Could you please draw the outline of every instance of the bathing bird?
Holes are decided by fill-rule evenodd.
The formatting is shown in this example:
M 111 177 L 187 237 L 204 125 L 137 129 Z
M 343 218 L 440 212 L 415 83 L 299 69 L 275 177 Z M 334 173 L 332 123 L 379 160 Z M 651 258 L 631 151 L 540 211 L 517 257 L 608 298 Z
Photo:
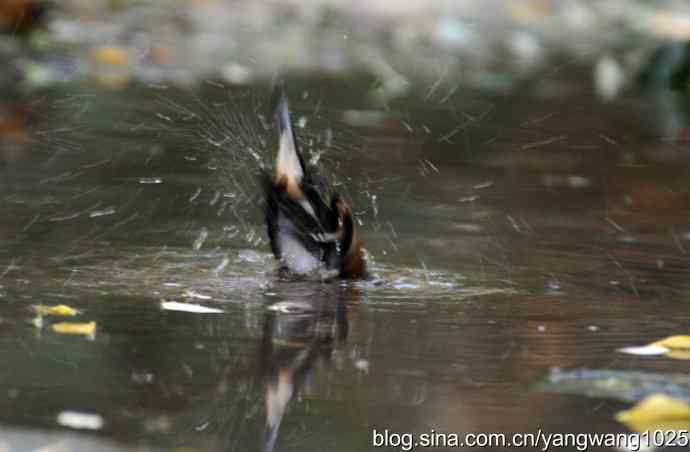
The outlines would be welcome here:
M 297 276 L 319 274 L 328 278 L 336 276 L 348 279 L 364 277 L 366 268 L 362 245 L 356 235 L 351 205 L 343 197 L 329 188 L 314 166 L 306 164 L 298 145 L 292 125 L 287 97 L 283 87 L 279 85 L 274 94 L 274 117 L 278 133 L 278 149 L 273 174 L 262 171 L 262 181 L 265 197 L 265 221 L 272 251 L 279 264 L 282 272 Z

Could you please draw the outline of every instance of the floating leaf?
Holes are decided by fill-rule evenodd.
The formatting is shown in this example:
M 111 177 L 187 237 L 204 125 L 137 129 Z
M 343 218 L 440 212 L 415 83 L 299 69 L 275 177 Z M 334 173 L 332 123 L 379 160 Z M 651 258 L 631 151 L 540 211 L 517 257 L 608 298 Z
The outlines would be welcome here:
M 618 351 L 624 353 L 643 356 L 664 355 L 672 358 L 690 360 L 690 335 L 678 335 L 671 336 L 661 340 L 653 342 L 645 346 L 633 347 L 627 347 L 619 349 Z
M 615 415 L 615 419 L 624 424 L 631 430 L 640 433 L 647 431 L 662 430 L 686 430 L 690 429 L 690 404 L 682 400 L 676 399 L 663 394 L 655 394 L 645 398 L 632 408 L 628 410 L 622 411 Z
M 104 423 L 103 419 L 99 414 L 84 413 L 73 411 L 63 411 L 58 414 L 57 419 L 57 423 L 62 426 L 76 429 L 99 430 L 103 427 Z
M 161 308 L 165 310 L 179 311 L 183 312 L 198 313 L 223 313 L 223 310 L 215 308 L 211 308 L 196 304 L 175 302 L 163 301 L 161 303 Z
M 641 346 L 627 347 L 619 349 L 618 351 L 623 353 L 642 356 L 648 356 L 663 355 L 671 351 L 667 348 L 659 345 L 649 344 L 651 345 Z
M 75 316 L 81 312 L 69 306 L 61 304 L 52 306 L 39 305 L 33 306 L 34 312 L 38 315 L 44 315 L 67 316 Z
M 665 355 L 672 358 L 690 360 L 690 335 L 677 335 L 675 336 L 671 336 L 651 344 L 667 348 L 670 351 Z
M 58 323 L 51 325 L 54 332 L 62 334 L 69 334 L 91 336 L 92 338 L 95 334 L 96 326 L 96 321 L 92 321 L 87 323 L 65 322 Z

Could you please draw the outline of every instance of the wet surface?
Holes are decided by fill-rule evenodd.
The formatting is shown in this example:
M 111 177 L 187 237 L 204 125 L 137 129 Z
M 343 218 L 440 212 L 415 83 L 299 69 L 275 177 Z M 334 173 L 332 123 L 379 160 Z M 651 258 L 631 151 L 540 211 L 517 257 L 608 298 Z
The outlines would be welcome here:
M 21 102 L 31 107 L 1 144 L 0 218 L 0 347 L 5 364 L 0 371 L 0 450 L 32 450 L 39 431 L 52 444 L 79 444 L 72 450 L 260 450 L 275 441 L 275 450 L 369 450 L 373 428 L 407 432 L 535 432 L 579 432 L 626 431 L 612 416 L 627 404 L 617 400 L 540 391 L 533 386 L 554 367 L 684 373 L 686 363 L 661 357 L 630 357 L 614 350 L 685 332 L 690 315 L 687 299 L 690 240 L 688 170 L 681 127 L 669 136 L 663 126 L 644 123 L 655 101 L 631 97 L 604 105 L 585 92 L 562 100 L 536 96 L 484 97 L 462 92 L 432 94 L 426 90 L 372 114 L 367 82 L 308 81 L 289 85 L 300 139 L 338 189 L 352 199 L 375 279 L 358 282 L 289 281 L 278 278 L 262 224 L 256 172 L 273 154 L 274 137 L 265 125 L 267 90 L 226 88 L 212 81 L 194 92 L 147 86 L 118 91 L 67 85 Z M 68 321 L 97 323 L 91 336 L 58 334 L 52 325 L 65 319 L 46 316 L 39 325 L 30 306 L 66 304 L 82 312 Z M 84 437 L 57 422 L 62 411 L 97 414 L 104 424 Z M 162 301 L 190 302 L 223 311 L 203 314 L 162 310 Z

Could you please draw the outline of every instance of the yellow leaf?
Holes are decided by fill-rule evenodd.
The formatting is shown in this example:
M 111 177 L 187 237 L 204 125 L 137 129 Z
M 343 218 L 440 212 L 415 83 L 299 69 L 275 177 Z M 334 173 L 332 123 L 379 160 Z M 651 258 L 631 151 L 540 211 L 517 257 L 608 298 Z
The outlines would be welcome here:
M 668 337 L 659 341 L 654 342 L 649 345 L 656 345 L 665 347 L 669 349 L 674 350 L 682 349 L 690 351 L 690 335 L 677 335 Z
M 56 305 L 52 306 L 39 305 L 33 306 L 33 310 L 34 310 L 36 314 L 41 315 L 69 316 L 74 316 L 80 313 L 79 311 L 73 308 L 66 305 Z
M 681 349 L 683 350 L 678 349 L 680 350 L 672 350 L 665 354 L 665 356 L 675 359 L 682 360 L 690 360 L 690 350 Z
M 655 394 L 645 398 L 632 408 L 628 410 L 622 411 L 615 415 L 615 419 L 624 424 L 631 430 L 640 433 L 647 431 L 660 430 L 686 430 L 690 429 L 690 405 L 682 400 L 676 399 L 663 394 Z
M 64 322 L 53 324 L 52 327 L 53 331 L 57 333 L 64 334 L 73 334 L 77 335 L 94 336 L 96 328 L 96 321 L 92 321 L 87 323 Z

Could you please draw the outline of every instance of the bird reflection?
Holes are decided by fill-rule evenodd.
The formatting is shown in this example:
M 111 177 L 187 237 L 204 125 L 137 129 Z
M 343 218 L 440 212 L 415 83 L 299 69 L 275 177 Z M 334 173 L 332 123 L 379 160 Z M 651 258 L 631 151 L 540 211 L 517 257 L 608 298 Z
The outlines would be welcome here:
M 307 303 L 278 302 L 269 308 L 264 319 L 262 346 L 260 351 L 262 368 L 265 379 L 265 402 L 266 416 L 262 447 L 263 452 L 270 452 L 274 449 L 279 429 L 289 403 L 308 380 L 315 370 L 331 363 L 334 351 L 346 341 L 348 334 L 347 300 L 345 296 L 348 292 L 347 288 L 338 286 L 327 288 L 324 292 Z

